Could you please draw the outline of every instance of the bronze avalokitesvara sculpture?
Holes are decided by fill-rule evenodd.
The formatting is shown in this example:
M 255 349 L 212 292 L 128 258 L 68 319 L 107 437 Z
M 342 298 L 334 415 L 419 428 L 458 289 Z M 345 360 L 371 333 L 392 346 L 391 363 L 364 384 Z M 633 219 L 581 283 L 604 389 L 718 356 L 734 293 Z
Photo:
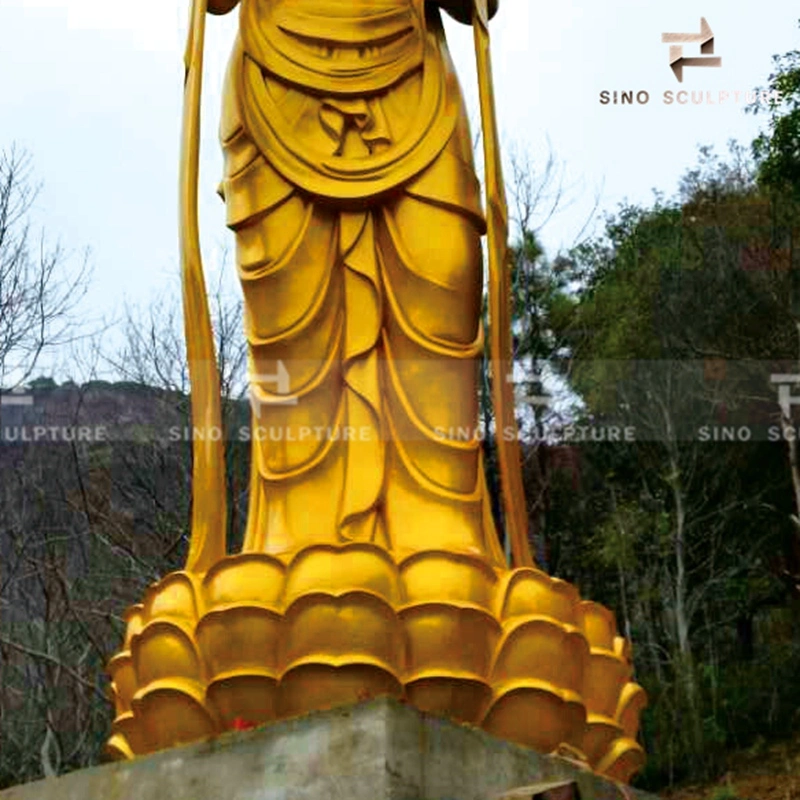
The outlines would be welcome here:
M 489 18 L 497 9 L 475 0 L 241 0 L 239 30 L 226 80 L 221 129 L 226 169 L 221 188 L 237 247 L 254 404 L 249 514 L 242 553 L 226 555 L 223 448 L 217 437 L 198 437 L 194 444 L 192 535 L 186 568 L 155 583 L 129 614 L 124 649 L 109 663 L 116 713 L 108 751 L 122 759 L 214 735 L 244 720 L 256 724 L 387 693 L 543 752 L 564 751 L 617 780 L 628 781 L 645 761 L 636 737 L 645 694 L 631 679 L 630 644 L 618 634 L 611 611 L 580 598 L 576 588 L 537 569 L 530 554 L 512 393 L 502 377 L 511 372 L 507 225 L 489 61 Z M 204 432 L 220 426 L 219 386 L 198 242 L 196 205 L 201 73 L 206 12 L 228 13 L 239 0 L 194 0 L 187 56 L 181 208 L 184 296 L 194 426 Z M 483 352 L 481 236 L 488 234 L 492 372 L 505 526 L 512 545 L 512 566 L 504 559 L 491 514 L 478 435 L 463 436 L 477 427 L 478 365 Z M 484 216 L 461 92 L 446 46 L 441 10 L 474 28 L 480 86 L 487 196 Z

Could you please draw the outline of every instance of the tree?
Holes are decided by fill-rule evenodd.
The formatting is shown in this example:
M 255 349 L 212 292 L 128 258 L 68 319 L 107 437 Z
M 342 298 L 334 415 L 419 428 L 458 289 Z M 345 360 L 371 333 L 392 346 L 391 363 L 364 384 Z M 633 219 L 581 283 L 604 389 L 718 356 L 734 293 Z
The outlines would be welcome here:
M 752 144 L 753 153 L 758 163 L 758 176 L 760 185 L 772 191 L 784 191 L 795 200 L 800 201 L 800 50 L 795 50 L 773 57 L 774 70 L 768 78 L 768 92 L 766 96 L 759 91 L 757 100 L 747 109 L 752 113 L 766 113 L 769 121 L 768 130 L 761 133 Z
M 546 526 L 550 487 L 549 470 L 550 455 L 544 430 L 560 416 L 551 403 L 550 392 L 561 387 L 554 378 L 551 362 L 557 358 L 558 343 L 554 339 L 550 317 L 563 312 L 562 303 L 570 304 L 564 292 L 569 276 L 562 258 L 548 259 L 539 240 L 539 233 L 562 206 L 569 187 L 565 188 L 562 170 L 551 150 L 539 167 L 527 155 L 512 147 L 510 153 L 508 191 L 513 238 L 509 246 L 512 267 L 511 286 L 513 349 L 512 376 L 502 376 L 515 382 L 517 405 L 517 423 L 522 441 L 524 482 L 533 554 L 546 569 L 548 564 Z M 485 439 L 486 470 L 495 514 L 501 534 L 503 530 L 500 508 L 494 436 L 494 421 L 490 395 L 489 357 L 487 345 L 482 371 L 480 406 Z M 484 296 L 484 327 L 489 328 L 486 300 Z
M 777 420 L 771 375 L 794 335 L 779 286 L 785 275 L 779 268 L 751 268 L 753 253 L 764 240 L 763 201 L 740 148 L 733 148 L 730 162 L 720 162 L 710 150 L 702 150 L 700 164 L 685 177 L 682 196 L 668 203 L 658 194 L 652 208 L 624 206 L 607 221 L 606 235 L 575 248 L 570 256 L 574 302 L 552 320 L 567 357 L 570 384 L 584 402 L 586 427 L 623 423 L 635 426 L 636 442 L 582 445 L 582 492 L 589 495 L 551 528 L 551 537 L 582 537 L 583 543 L 559 542 L 593 596 L 612 605 L 629 625 L 640 648 L 637 663 L 639 679 L 651 690 L 654 746 L 651 770 L 705 772 L 740 729 L 730 722 L 725 691 L 719 688 L 728 678 L 718 666 L 733 654 L 754 661 L 753 619 L 764 609 L 787 604 L 785 590 L 777 583 L 772 556 L 787 534 L 787 478 L 780 441 L 718 442 L 708 432 Z M 781 693 L 773 678 L 749 673 L 753 696 L 767 686 Z M 748 700 L 739 704 L 758 714 Z M 723 375 L 714 374 L 720 361 Z
M 777 288 L 781 292 L 783 316 L 789 320 L 792 331 L 789 338 L 794 342 L 794 359 L 800 365 L 800 127 L 800 49 L 773 56 L 774 68 L 768 79 L 768 94 L 759 93 L 758 98 L 748 109 L 751 113 L 767 115 L 769 127 L 752 142 L 752 151 L 756 160 L 758 184 L 769 205 L 771 250 L 770 254 L 787 269 Z M 785 441 L 793 486 L 795 535 L 783 569 L 784 576 L 795 593 L 800 597 L 800 456 L 796 439 L 793 435 Z M 781 422 L 785 429 L 793 429 L 791 411 L 783 406 L 781 410 Z M 781 258 L 775 258 L 776 250 Z
M 30 155 L 13 147 L 7 151 L 0 151 L 0 387 L 10 388 L 24 383 L 32 374 L 45 350 L 63 346 L 78 335 L 76 310 L 86 292 L 89 275 L 87 256 L 75 267 L 60 245 L 49 246 L 43 233 L 34 238 L 30 216 L 39 189 L 33 182 Z
M 118 377 L 135 385 L 159 389 L 163 393 L 161 402 L 168 417 L 180 416 L 189 419 L 189 377 L 180 297 L 174 292 L 157 298 L 145 308 L 126 307 L 124 313 L 124 344 L 118 352 L 101 353 L 99 357 Z M 243 535 L 247 506 L 247 488 L 249 484 L 249 450 L 236 436 L 241 427 L 249 425 L 247 394 L 247 350 L 244 334 L 242 302 L 226 290 L 224 280 L 228 254 L 223 251 L 218 270 L 209 293 L 222 398 L 222 419 L 226 444 L 226 477 L 229 491 L 228 512 L 229 529 L 236 542 Z M 187 483 L 191 474 L 191 449 L 188 444 L 194 432 L 184 429 L 191 436 L 183 436 L 186 476 Z M 188 540 L 188 512 L 180 525 L 184 528 L 184 545 Z
M 0 453 L 0 635 L 0 787 L 96 764 L 101 757 L 112 715 L 106 696 L 105 663 L 121 646 L 125 628 L 123 609 L 141 601 L 148 586 L 160 577 L 183 566 L 188 545 L 191 471 L 189 401 L 179 295 L 164 295 L 144 309 L 128 307 L 123 315 L 121 347 L 112 336 L 97 340 L 87 361 L 89 371 L 59 386 L 47 377 L 33 382 L 34 408 L 10 407 L 2 422 L 6 430 L 29 430 L 36 424 L 57 430 L 83 428 L 104 433 L 90 441 L 65 440 L 59 432 L 54 440 L 2 442 Z M 240 304 L 222 290 L 221 277 L 210 293 L 226 409 L 230 523 L 234 546 L 239 545 L 247 507 L 248 445 L 234 434 L 248 420 L 248 403 L 241 398 L 245 353 Z M 100 370 L 112 381 L 98 379 Z

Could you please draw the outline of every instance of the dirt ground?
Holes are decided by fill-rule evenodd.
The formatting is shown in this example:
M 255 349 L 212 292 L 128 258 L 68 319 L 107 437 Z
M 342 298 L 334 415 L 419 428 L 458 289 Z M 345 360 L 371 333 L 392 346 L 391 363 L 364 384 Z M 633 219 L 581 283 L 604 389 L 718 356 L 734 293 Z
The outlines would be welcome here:
M 769 746 L 757 746 L 748 752 L 732 755 L 728 767 L 728 772 L 717 781 L 699 785 L 682 787 L 671 792 L 664 792 L 659 795 L 664 800 L 800 800 L 800 735 L 793 740 Z

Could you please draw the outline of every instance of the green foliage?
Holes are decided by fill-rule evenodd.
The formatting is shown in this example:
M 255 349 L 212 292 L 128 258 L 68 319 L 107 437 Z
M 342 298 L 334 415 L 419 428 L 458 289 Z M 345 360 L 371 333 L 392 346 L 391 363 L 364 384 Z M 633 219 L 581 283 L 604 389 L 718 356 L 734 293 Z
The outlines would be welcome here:
M 759 165 L 759 180 L 762 185 L 771 190 L 785 191 L 795 199 L 800 201 L 800 49 L 773 57 L 774 69 L 768 79 L 769 101 L 760 99 L 749 109 L 755 113 L 767 113 L 769 120 L 769 130 L 760 134 L 753 142 L 752 148 Z M 775 98 L 774 93 L 780 93 L 780 100 Z
M 552 282 L 542 298 L 553 355 L 550 360 L 583 403 L 576 425 L 632 424 L 636 441 L 571 445 L 581 465 L 578 478 L 556 469 L 550 473 L 546 524 L 548 565 L 553 572 L 577 583 L 583 594 L 614 608 L 620 628 L 633 638 L 636 676 L 651 698 L 640 732 L 650 758 L 638 784 L 649 789 L 719 774 L 730 751 L 789 734 L 800 718 L 800 690 L 794 677 L 800 668 L 800 626 L 793 604 L 800 546 L 787 444 L 762 435 L 780 417 L 771 373 L 794 370 L 800 351 L 800 207 L 792 194 L 800 189 L 793 136 L 800 130 L 800 56 L 796 52 L 781 59 L 769 87 L 785 92 L 783 104 L 771 106 L 771 131 L 754 145 L 755 163 L 733 142 L 726 159 L 703 147 L 697 165 L 682 179 L 679 197 L 668 201 L 658 194 L 650 207 L 623 205 L 607 219 L 604 236 L 582 243 L 561 260 L 560 283 Z M 698 434 L 724 423 L 762 432 L 751 441 L 714 442 Z M 722 376 L 709 371 L 709 362 L 724 362 Z
M 29 388 L 33 390 L 50 390 L 57 387 L 56 381 L 50 377 L 41 376 L 30 381 Z
M 728 785 L 717 787 L 709 796 L 709 800 L 743 800 L 732 786 Z

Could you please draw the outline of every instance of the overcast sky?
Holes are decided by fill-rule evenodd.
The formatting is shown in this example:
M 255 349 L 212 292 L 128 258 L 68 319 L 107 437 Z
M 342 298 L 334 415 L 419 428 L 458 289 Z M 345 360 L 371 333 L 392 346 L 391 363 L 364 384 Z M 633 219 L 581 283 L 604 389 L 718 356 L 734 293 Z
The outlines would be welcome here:
M 503 0 L 493 26 L 493 52 L 499 123 L 503 139 L 540 167 L 550 151 L 565 167 L 567 194 L 563 209 L 540 233 L 550 253 L 574 240 L 599 192 L 601 210 L 611 210 L 624 198 L 647 203 L 654 187 L 672 194 L 682 173 L 696 161 L 697 144 L 713 143 L 722 151 L 730 137 L 749 143 L 762 121 L 743 112 L 743 104 L 667 106 L 661 100 L 664 91 L 741 92 L 766 83 L 772 55 L 800 47 L 798 3 L 788 0 L 733 4 L 724 0 L 673 0 L 663 3 L 639 0 Z M 51 236 L 73 249 L 90 246 L 95 271 L 90 296 L 91 309 L 115 309 L 123 298 L 142 303 L 176 284 L 178 271 L 176 205 L 179 130 L 182 96 L 182 58 L 189 0 L 0 0 L 0 76 L 0 149 L 15 142 L 30 151 L 38 178 L 45 183 L 35 211 Z M 221 81 L 237 22 L 237 12 L 208 20 L 200 197 L 202 237 L 209 269 L 227 237 L 215 188 L 222 172 L 217 135 Z M 722 64 L 720 69 L 686 68 L 682 86 L 670 71 L 662 32 L 699 32 L 701 15 L 709 21 Z M 450 43 L 470 110 L 477 109 L 471 31 L 454 23 L 447 26 Z M 651 101 L 645 106 L 601 105 L 599 95 L 602 90 L 647 90 Z M 699 46 L 687 44 L 685 56 L 699 56 Z

